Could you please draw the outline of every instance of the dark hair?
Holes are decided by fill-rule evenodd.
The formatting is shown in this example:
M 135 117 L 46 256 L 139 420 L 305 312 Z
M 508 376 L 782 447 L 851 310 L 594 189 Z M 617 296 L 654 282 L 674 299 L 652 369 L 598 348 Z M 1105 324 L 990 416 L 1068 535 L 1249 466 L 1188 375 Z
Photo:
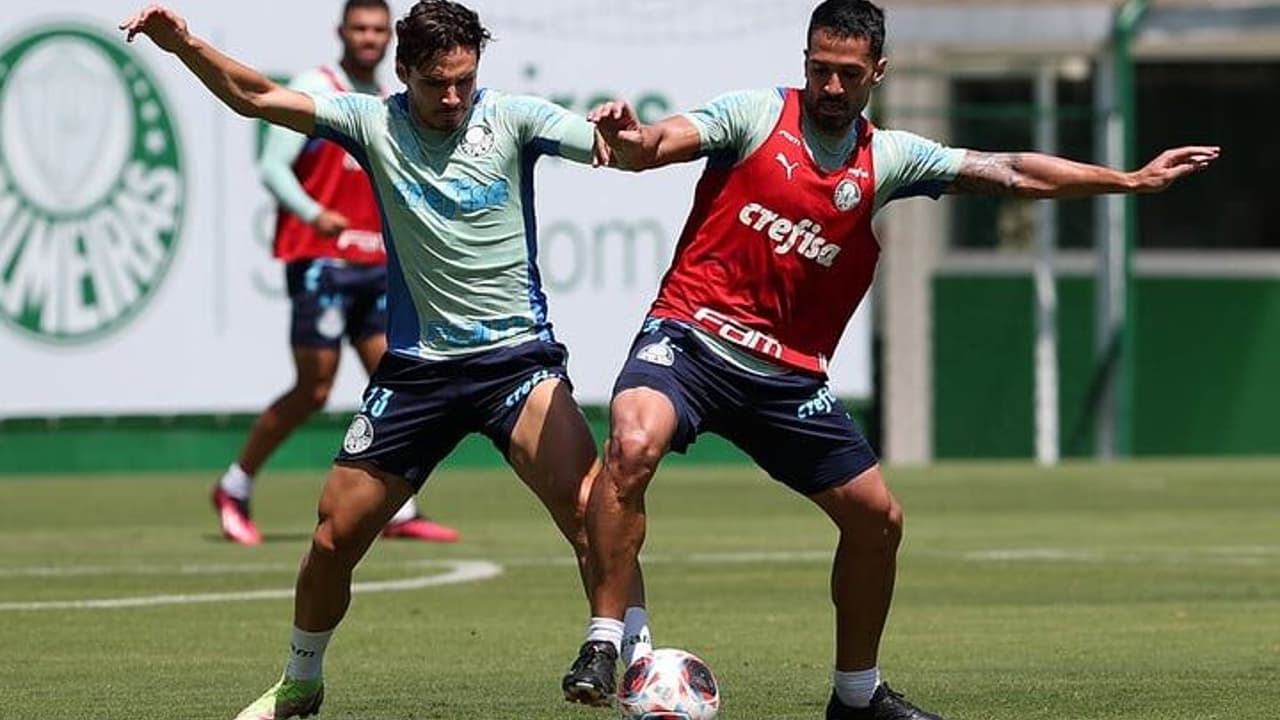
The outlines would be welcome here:
M 343 22 L 345 22 L 350 12 L 354 9 L 380 9 L 390 14 L 391 10 L 386 0 L 346 0 L 343 8 L 342 15 Z
M 427 63 L 438 53 L 456 47 L 464 47 L 474 49 L 478 57 L 491 36 L 488 30 L 482 26 L 477 13 L 458 3 L 447 0 L 420 0 L 410 10 L 407 15 L 396 23 L 397 44 L 396 57 L 397 62 L 411 68 Z
M 841 38 L 864 38 L 870 41 L 872 58 L 879 60 L 882 55 L 885 39 L 885 29 L 884 10 L 867 0 L 825 0 L 813 11 L 808 29 L 807 42 L 811 43 L 814 32 L 821 29 Z

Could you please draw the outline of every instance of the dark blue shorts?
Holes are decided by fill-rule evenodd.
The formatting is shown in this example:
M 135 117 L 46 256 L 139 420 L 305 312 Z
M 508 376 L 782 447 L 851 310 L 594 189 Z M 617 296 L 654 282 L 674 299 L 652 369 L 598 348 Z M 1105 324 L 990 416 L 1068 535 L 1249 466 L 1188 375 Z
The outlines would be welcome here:
M 285 267 L 287 289 L 292 305 L 291 346 L 298 347 L 338 349 L 344 336 L 355 342 L 373 335 L 386 333 L 386 268 L 380 265 L 352 265 L 324 259 L 290 262 Z
M 812 495 L 844 484 L 878 464 L 877 456 L 840 401 L 832 393 L 824 379 L 796 371 L 767 377 L 736 367 L 705 346 L 687 327 L 672 321 L 648 319 L 634 343 L 613 391 L 614 395 L 631 388 L 644 387 L 663 393 L 674 403 L 678 424 L 670 449 L 683 454 L 702 432 L 714 432 L 729 440 L 746 453 L 774 479 L 803 494 Z
M 419 490 L 434 467 L 467 435 L 473 432 L 485 433 L 505 458 L 509 448 L 512 431 L 533 388 L 545 379 L 558 378 L 568 383 L 566 348 L 556 342 L 532 341 L 509 348 L 485 351 L 457 359 L 428 361 L 387 352 L 371 377 L 361 405 L 347 431 L 337 461 L 367 461 L 386 472 L 401 476 Z

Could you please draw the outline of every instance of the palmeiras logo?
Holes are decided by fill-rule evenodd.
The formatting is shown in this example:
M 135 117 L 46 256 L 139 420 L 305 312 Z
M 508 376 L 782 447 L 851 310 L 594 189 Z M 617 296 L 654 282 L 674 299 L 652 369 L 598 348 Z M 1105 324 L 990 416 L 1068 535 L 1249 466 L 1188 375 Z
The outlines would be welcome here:
M 855 208 L 861 203 L 862 195 L 861 188 L 857 183 L 846 178 L 839 183 L 834 192 L 833 198 L 833 202 L 836 208 L 841 212 L 847 212 Z
M 494 132 L 486 126 L 482 125 L 474 125 L 466 129 L 461 146 L 462 151 L 470 157 L 480 157 L 492 150 L 495 144 Z
M 666 367 L 670 367 L 674 365 L 675 357 L 673 348 L 670 344 L 669 339 L 664 337 L 661 341 L 649 344 L 641 348 L 637 353 L 636 358 L 642 361 Z
M 181 149 L 170 114 L 153 77 L 119 39 L 82 25 L 59 25 L 28 31 L 0 50 L 0 321 L 34 339 L 56 343 L 85 343 L 129 324 L 161 285 L 175 253 L 184 213 L 185 187 Z
M 371 421 L 365 416 L 361 414 L 356 414 L 353 419 L 344 437 L 343 448 L 348 454 L 358 454 L 363 452 L 371 446 L 374 438 L 374 431 Z

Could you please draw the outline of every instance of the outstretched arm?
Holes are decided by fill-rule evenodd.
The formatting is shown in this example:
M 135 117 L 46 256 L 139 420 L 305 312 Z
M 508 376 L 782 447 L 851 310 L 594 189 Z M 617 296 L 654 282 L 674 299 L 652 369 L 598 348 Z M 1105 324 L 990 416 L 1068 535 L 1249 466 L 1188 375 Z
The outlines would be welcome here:
M 968 151 L 948 192 L 1018 196 L 1030 198 L 1079 198 L 1111 193 L 1150 193 L 1162 191 L 1178 180 L 1207 167 L 1220 155 L 1220 147 L 1193 146 L 1167 150 L 1138 171 L 1124 172 L 1105 167 L 1080 163 L 1053 156 L 1034 153 L 988 153 Z
M 126 34 L 126 38 L 130 43 L 138 33 L 148 36 L 160 48 L 175 55 L 221 100 L 234 111 L 246 117 L 258 118 L 309 135 L 315 130 L 315 106 L 310 96 L 281 87 L 257 71 L 239 63 L 223 54 L 202 39 L 188 32 L 186 20 L 160 5 L 151 5 L 119 25 Z
M 598 132 L 610 149 L 610 164 L 624 170 L 639 171 L 692 160 L 698 156 L 701 141 L 699 132 L 693 123 L 683 116 L 672 116 L 651 125 L 640 125 L 629 103 L 614 100 L 592 110 L 588 117 L 596 123 Z

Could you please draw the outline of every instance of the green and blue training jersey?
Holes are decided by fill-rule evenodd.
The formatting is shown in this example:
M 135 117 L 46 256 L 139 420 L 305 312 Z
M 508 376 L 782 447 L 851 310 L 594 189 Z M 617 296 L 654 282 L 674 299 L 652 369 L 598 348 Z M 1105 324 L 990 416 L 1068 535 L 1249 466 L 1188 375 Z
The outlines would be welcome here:
M 360 94 L 315 94 L 316 135 L 340 144 L 364 166 L 373 183 L 383 216 L 383 230 L 388 252 L 388 344 L 393 353 L 425 359 L 443 359 L 553 336 L 537 266 L 537 242 L 533 200 L 533 164 L 545 153 L 589 164 L 595 139 L 593 124 L 546 100 L 483 90 L 478 92 L 469 117 L 457 131 L 428 130 L 415 119 L 407 95 L 401 93 L 385 100 Z

